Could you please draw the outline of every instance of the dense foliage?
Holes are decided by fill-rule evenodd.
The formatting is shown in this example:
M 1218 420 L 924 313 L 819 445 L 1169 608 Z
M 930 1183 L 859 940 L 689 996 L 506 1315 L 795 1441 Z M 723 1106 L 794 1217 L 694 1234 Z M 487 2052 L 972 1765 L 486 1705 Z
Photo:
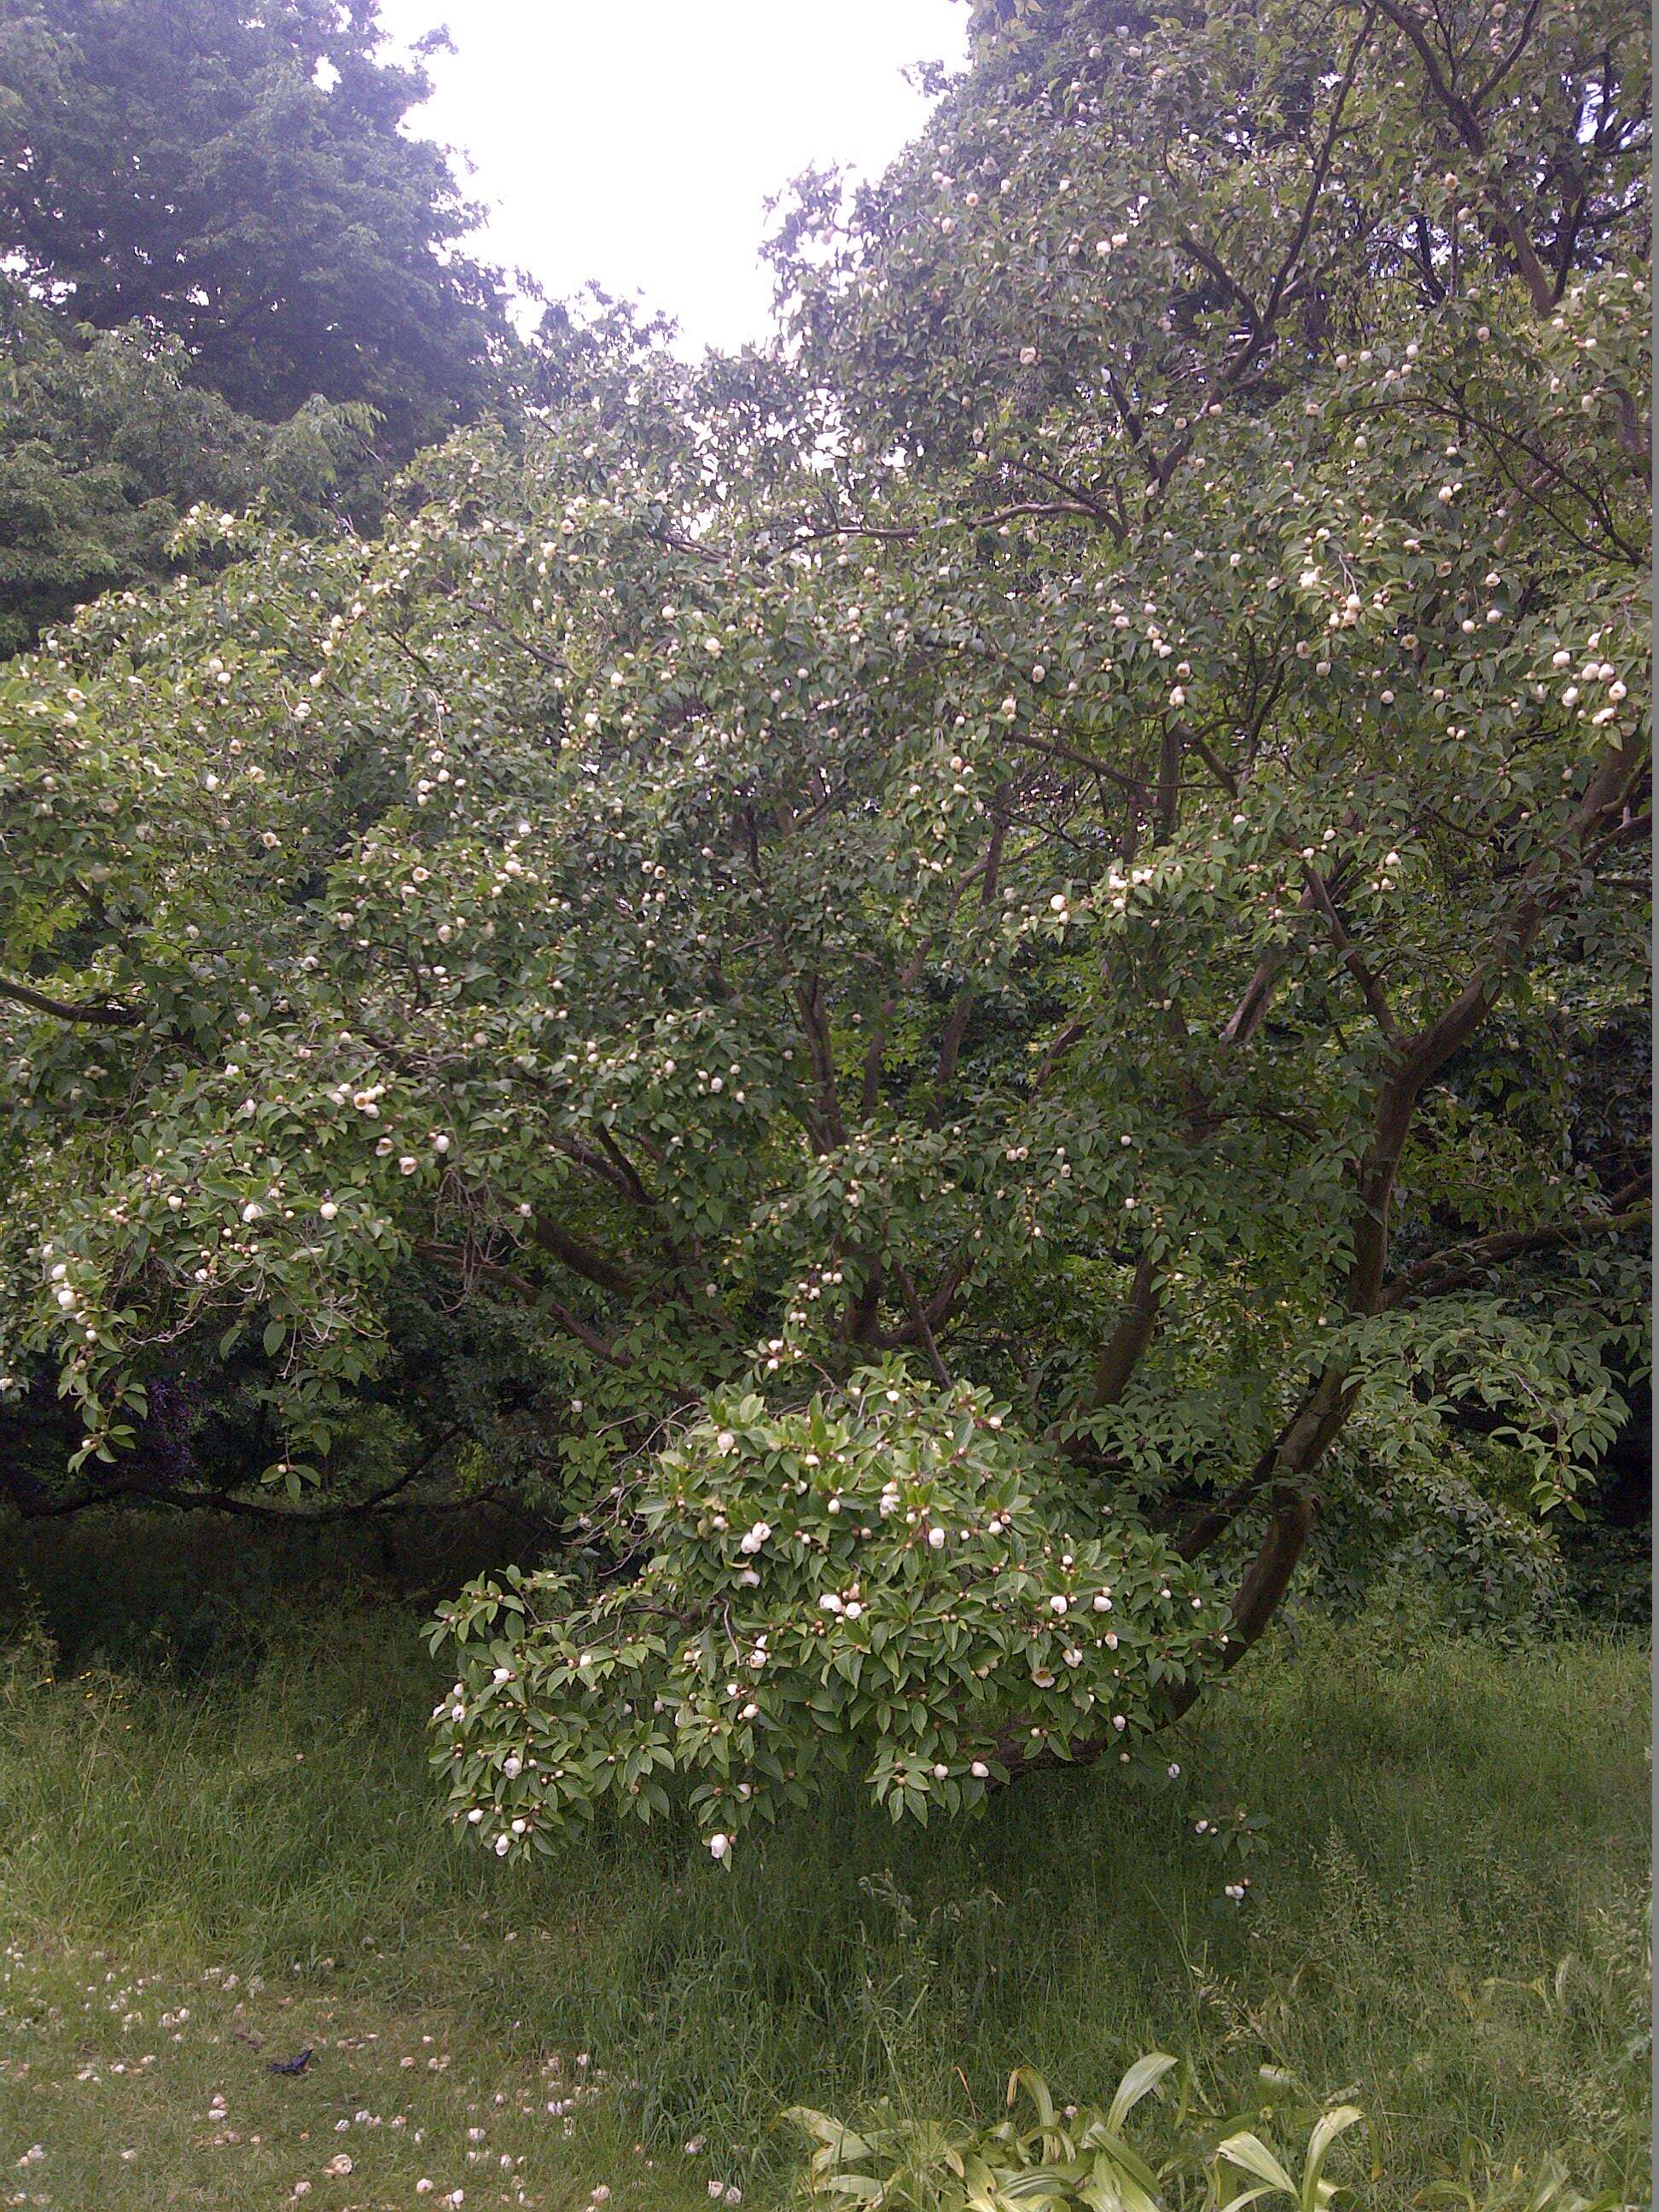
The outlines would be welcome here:
M 12 1465 L 55 1387 L 78 1419 L 70 1482 L 189 1498 L 197 1474 L 156 1471 L 155 1407 L 232 1359 L 276 1484 L 360 1495 L 390 1433 L 478 1482 L 514 1479 L 576 1516 L 581 1580 L 480 1587 L 448 1616 L 467 1659 L 438 1747 L 477 1827 L 510 1851 L 621 1779 L 643 1811 L 689 1769 L 707 1832 L 726 1838 L 833 1739 L 902 1812 L 970 1800 L 976 1775 L 1106 1748 L 1098 1711 L 1165 1719 L 1261 1632 L 1325 1510 L 1441 1481 L 1449 1422 L 1500 1453 L 1515 1509 L 1569 1505 L 1612 1434 L 1639 1335 L 1644 1193 L 1638 1133 L 1590 1127 L 1583 1080 L 1644 1002 L 1647 743 L 1647 75 L 1640 30 L 1622 6 L 1117 4 L 1012 9 L 913 155 L 852 204 L 811 183 L 776 244 L 793 346 L 693 372 L 607 328 L 520 439 L 480 429 L 429 457 L 379 540 L 327 544 L 204 514 L 200 579 L 147 600 L 108 599 L 0 690 L 1 988 L 13 1099 L 0 1161 Z M 1061 1574 L 1138 1591 L 1123 1652 L 1079 1640 L 1073 1692 L 1027 1620 Z M 1200 1654 L 1158 1628 L 1179 1560 L 1225 1570 L 1226 1613 L 1194 1582 Z M 855 1378 L 886 1358 L 910 1469 Z M 815 1423 L 845 1451 L 857 1525 L 827 1535 L 836 1480 Z
M 458 247 L 473 218 L 443 149 L 402 128 L 428 88 L 422 67 L 386 59 L 374 8 L 308 0 L 256 10 L 235 0 L 0 0 L 0 243 L 7 262 L 0 335 L 0 652 L 13 652 L 101 590 L 169 573 L 168 543 L 182 514 L 197 501 L 241 511 L 260 493 L 305 530 L 378 521 L 390 470 L 504 394 L 529 360 L 509 327 L 498 279 Z

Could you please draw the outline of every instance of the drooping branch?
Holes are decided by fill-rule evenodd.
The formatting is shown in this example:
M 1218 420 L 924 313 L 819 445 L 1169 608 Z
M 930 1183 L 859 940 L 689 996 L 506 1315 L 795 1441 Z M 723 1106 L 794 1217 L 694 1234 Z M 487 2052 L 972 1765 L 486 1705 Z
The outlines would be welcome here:
M 60 1000 L 27 984 L 0 976 L 0 999 L 8 999 L 39 1012 L 70 1023 L 113 1029 L 130 1029 L 142 1026 L 151 1018 L 147 1010 L 112 1002 Z
M 99 1507 L 130 1504 L 158 1504 L 185 1511 L 204 1510 L 289 1524 L 320 1525 L 374 1516 L 396 1510 L 417 1509 L 402 1503 L 403 1496 L 462 1432 L 459 1423 L 447 1427 L 399 1475 L 364 1498 L 328 1508 L 295 1510 L 210 1490 L 190 1490 L 179 1485 L 122 1477 L 118 1465 L 111 1484 L 62 1498 L 27 1491 L 14 1479 L 7 1481 L 11 1504 L 23 1520 L 64 1518 Z M 0 1474 L 11 1478 L 12 1467 L 0 1459 Z M 421 1500 L 417 1510 L 434 1510 L 429 1501 Z M 462 1503 L 481 1503 L 484 1492 Z

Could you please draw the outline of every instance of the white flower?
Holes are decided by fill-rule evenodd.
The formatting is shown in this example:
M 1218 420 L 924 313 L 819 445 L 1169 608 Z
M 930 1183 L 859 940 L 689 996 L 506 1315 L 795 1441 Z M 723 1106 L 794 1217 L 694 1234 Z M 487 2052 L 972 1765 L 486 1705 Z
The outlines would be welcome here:
M 418 1162 L 415 1157 L 408 1155 L 399 1157 L 398 1164 L 400 1172 L 405 1176 L 413 1175 L 418 1165 Z
M 501 1834 L 495 1838 L 494 1847 L 495 1853 L 498 1856 L 505 1856 L 510 1849 L 511 1838 L 507 1834 Z
M 723 1455 L 731 1453 L 737 1442 L 734 1432 L 728 1429 L 723 1429 L 718 1432 L 715 1440 L 716 1449 Z
M 938 1526 L 929 1529 L 927 1539 L 929 1547 L 934 1550 L 939 1550 L 944 1547 L 946 1539 L 945 1530 Z
M 1112 1610 L 1112 1599 L 1104 1591 L 1097 1594 L 1092 1601 L 1092 1609 L 1098 1613 Z
M 708 1839 L 708 1848 L 711 1856 L 718 1863 L 725 1860 L 730 1851 L 732 1840 L 726 1833 L 717 1832 Z
M 988 1776 L 989 1769 L 986 1763 L 981 1760 L 975 1760 L 971 1763 L 970 1772 L 975 1778 L 984 1779 Z
M 251 1224 L 262 1218 L 265 1209 L 257 1202 L 250 1201 L 242 1207 L 240 1218 L 245 1224 Z
M 1057 1595 L 1050 1597 L 1048 1603 L 1049 1610 L 1057 1615 L 1063 1615 L 1068 1611 L 1068 1600 L 1062 1595 Z
M 325 1221 L 331 1221 L 337 1218 L 339 1209 L 335 1202 L 331 1200 L 324 1201 L 319 1209 L 320 1218 Z
M 497 1686 L 513 1679 L 511 1669 L 504 1667 L 498 1667 L 492 1671 L 492 1680 Z
M 1032 346 L 1026 346 L 1020 349 L 1019 360 L 1022 366 L 1030 366 L 1035 364 L 1038 357 L 1037 349 Z
M 510 1780 L 517 1778 L 522 1769 L 522 1763 L 516 1755 L 510 1755 L 503 1763 L 502 1771 L 505 1778 Z
M 861 1604 L 855 1601 L 848 1603 L 845 1607 L 845 1618 L 851 1621 L 860 1618 L 863 1610 Z

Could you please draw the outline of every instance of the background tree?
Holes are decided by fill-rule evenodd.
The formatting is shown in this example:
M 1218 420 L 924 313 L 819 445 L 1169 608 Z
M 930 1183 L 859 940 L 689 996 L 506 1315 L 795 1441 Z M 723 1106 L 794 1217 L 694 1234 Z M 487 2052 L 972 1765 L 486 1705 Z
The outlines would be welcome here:
M 311 398 L 372 404 L 380 417 L 385 451 L 401 459 L 477 410 L 495 391 L 511 337 L 498 278 L 456 248 L 475 221 L 442 149 L 400 128 L 428 88 L 419 65 L 386 60 L 374 4 L 296 0 L 254 8 L 235 0 L 6 0 L 0 18 L 0 240 L 37 291 L 77 320 L 109 330 L 133 323 L 181 342 L 196 381 L 220 393 L 236 411 L 268 420 L 286 419 Z
M 331 500 L 342 475 L 357 477 L 372 447 L 373 416 L 366 406 L 309 402 L 283 424 L 236 415 L 218 395 L 190 384 L 190 363 L 179 340 L 155 340 L 135 328 L 77 333 L 10 286 L 0 296 L 0 654 L 22 648 L 46 626 L 108 587 L 168 573 L 168 545 L 184 509 L 199 501 L 240 509 L 263 495 L 295 525 L 312 530 L 338 526 Z
M 1640 1346 L 1645 1182 L 1586 1118 L 1571 1071 L 1644 1000 L 1647 802 L 1645 62 L 1629 21 L 1605 6 L 1421 17 L 1401 0 L 1335 11 L 1280 2 L 1150 17 L 1085 4 L 1012 20 L 905 165 L 848 208 L 814 185 L 779 243 L 794 347 L 692 374 L 617 330 L 520 443 L 480 430 L 423 461 L 406 510 L 377 544 L 320 544 L 204 516 L 210 573 L 160 600 L 100 605 L 60 658 L 19 661 L 0 690 L 0 939 L 11 1078 L 0 1250 L 14 1397 L 45 1363 L 84 1424 L 67 1479 L 94 1496 L 143 1442 L 151 1382 L 182 1358 L 245 1358 L 289 1489 L 331 1480 L 358 1410 L 410 1357 L 409 1312 L 455 1310 L 489 1346 L 589 1549 L 578 1572 L 481 1586 L 447 1614 L 459 1679 L 434 1718 L 455 1812 L 507 1856 L 611 1791 L 647 1813 L 686 1783 L 713 1845 L 801 1789 L 825 1753 L 856 1758 L 896 1813 L 959 1807 L 1034 1764 L 1127 1753 L 1262 1633 L 1322 1518 L 1476 1466 L 1462 1413 L 1531 1510 L 1559 1509 L 1590 1478 Z M 490 1461 L 500 1409 L 462 1407 L 466 1449 Z
M 473 220 L 443 149 L 401 129 L 428 88 L 422 68 L 385 60 L 374 9 L 319 0 L 264 9 L 210 0 L 184 8 L 118 0 L 87 6 L 0 3 L 0 237 L 10 264 L 0 333 L 6 367 L 0 449 L 6 552 L 0 564 L 0 649 L 13 650 L 102 588 L 169 572 L 167 545 L 180 514 L 197 501 L 240 508 L 262 492 L 287 519 L 308 530 L 377 524 L 389 474 L 417 449 L 507 395 L 532 359 L 509 328 L 500 280 L 457 246 Z

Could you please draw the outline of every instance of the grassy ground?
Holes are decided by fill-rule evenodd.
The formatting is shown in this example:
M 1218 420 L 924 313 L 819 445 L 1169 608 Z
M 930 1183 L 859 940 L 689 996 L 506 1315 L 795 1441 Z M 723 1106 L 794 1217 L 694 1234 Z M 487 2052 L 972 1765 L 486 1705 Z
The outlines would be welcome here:
M 1146 1797 L 1092 1774 L 1033 1780 L 975 1825 L 898 1836 L 848 1796 L 717 1869 L 676 1833 L 595 1834 L 540 1868 L 508 1871 L 456 1844 L 434 1818 L 422 1740 L 433 1683 L 408 1615 L 385 1606 L 289 1625 L 238 1680 L 202 1683 L 91 1673 L 46 1684 L 24 1651 L 0 1688 L 0 2203 L 76 2212 L 306 2205 L 306 2212 L 441 2205 L 577 2207 L 608 2186 L 619 2212 L 702 2206 L 722 2184 L 763 2201 L 786 2188 L 794 2150 L 775 2118 L 793 2100 L 846 2111 L 883 2092 L 932 2110 L 994 2109 L 1008 2066 L 1034 2063 L 1066 2097 L 1092 2099 L 1143 2049 L 1182 2052 L 1215 2089 L 1271 2058 L 1366 2105 L 1376 2124 L 1376 2204 L 1405 2205 L 1443 2175 L 1563 2161 L 1579 2186 L 1645 2197 L 1646 1656 L 1632 1642 L 1546 1645 L 1524 1652 L 1316 1630 L 1249 1667 L 1182 1750 L 1182 1779 Z M 1233 1874 L 1194 1832 L 1196 1820 L 1242 1804 L 1270 1821 L 1243 1911 L 1220 1894 Z M 316 2056 L 300 2078 L 273 2077 L 266 2063 L 309 2044 Z

